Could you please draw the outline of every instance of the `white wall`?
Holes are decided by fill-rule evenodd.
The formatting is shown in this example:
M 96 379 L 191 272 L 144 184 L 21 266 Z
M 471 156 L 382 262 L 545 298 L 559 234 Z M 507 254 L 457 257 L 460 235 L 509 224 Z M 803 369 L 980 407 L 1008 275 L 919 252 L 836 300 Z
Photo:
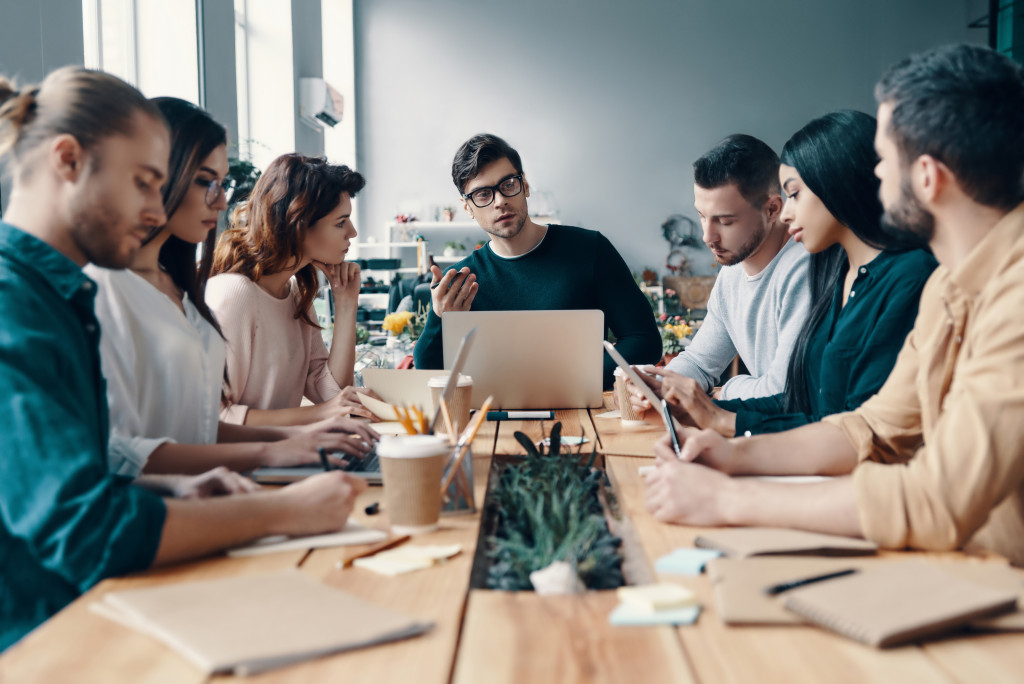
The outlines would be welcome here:
M 874 112 L 873 85 L 887 65 L 911 52 L 948 42 L 987 39 L 984 31 L 966 29 L 968 9 L 965 0 L 639 0 L 629 3 L 616 0 L 355 0 L 359 168 L 369 179 L 361 198 L 360 232 L 381 235 L 382 224 L 402 208 L 456 203 L 458 198 L 449 176 L 454 151 L 469 136 L 486 130 L 506 138 L 521 154 L 534 191 L 551 191 L 564 222 L 604 231 L 635 270 L 648 264 L 663 272 L 667 247 L 660 234 L 661 221 L 674 212 L 694 217 L 691 162 L 726 135 L 738 132 L 756 134 L 778 150 L 791 134 L 816 115 L 844 106 Z M 710 269 L 710 253 L 692 255 L 703 273 Z

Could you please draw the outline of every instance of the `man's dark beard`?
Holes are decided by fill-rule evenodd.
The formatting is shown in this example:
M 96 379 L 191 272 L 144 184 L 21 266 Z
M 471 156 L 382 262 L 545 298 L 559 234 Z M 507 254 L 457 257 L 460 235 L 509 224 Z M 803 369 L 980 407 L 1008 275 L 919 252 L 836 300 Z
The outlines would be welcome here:
M 897 203 L 884 211 L 881 221 L 883 230 L 907 247 L 926 248 L 934 235 L 935 221 L 934 215 L 927 211 L 919 202 L 913 192 L 909 179 L 904 176 L 901 180 L 900 189 L 900 197 Z
M 764 242 L 767 232 L 766 227 L 762 224 L 758 229 L 753 232 L 748 240 L 739 249 L 727 256 L 725 261 L 718 260 L 721 265 L 726 266 L 732 266 L 741 263 L 753 254 L 760 246 Z

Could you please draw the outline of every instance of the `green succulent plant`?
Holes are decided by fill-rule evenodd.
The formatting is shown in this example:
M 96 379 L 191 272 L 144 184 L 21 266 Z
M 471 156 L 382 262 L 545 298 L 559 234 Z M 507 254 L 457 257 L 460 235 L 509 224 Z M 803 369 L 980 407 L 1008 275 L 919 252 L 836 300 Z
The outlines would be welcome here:
M 608 589 L 623 586 L 621 540 L 609 531 L 599 498 L 603 475 L 602 471 L 593 467 L 597 454 L 596 447 L 585 464 L 581 463 L 579 452 L 562 454 L 561 424 L 557 422 L 551 430 L 548 448 L 535 445 L 524 433 L 516 432 L 515 437 L 526 450 L 526 459 L 521 463 L 504 467 L 492 492 L 491 504 L 498 517 L 497 532 L 488 538 L 488 554 L 492 559 L 487 580 L 488 588 L 503 590 L 532 590 L 529 573 L 546 567 L 556 561 L 567 561 L 576 571 L 584 585 L 590 589 Z

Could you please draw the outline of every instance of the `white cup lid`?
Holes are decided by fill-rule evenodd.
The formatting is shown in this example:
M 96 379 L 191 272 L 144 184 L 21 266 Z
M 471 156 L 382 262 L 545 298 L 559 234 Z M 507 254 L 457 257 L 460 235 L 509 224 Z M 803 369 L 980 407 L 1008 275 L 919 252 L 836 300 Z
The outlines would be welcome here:
M 446 437 L 435 435 L 400 435 L 396 436 L 386 435 L 381 437 L 377 447 L 377 455 L 382 458 L 421 458 L 434 456 L 448 452 L 449 445 Z
M 439 387 L 443 389 L 446 385 L 448 381 L 449 375 L 433 376 L 428 382 L 428 387 L 434 388 Z M 457 384 L 458 387 L 471 386 L 473 382 L 472 377 L 464 374 L 460 374 Z

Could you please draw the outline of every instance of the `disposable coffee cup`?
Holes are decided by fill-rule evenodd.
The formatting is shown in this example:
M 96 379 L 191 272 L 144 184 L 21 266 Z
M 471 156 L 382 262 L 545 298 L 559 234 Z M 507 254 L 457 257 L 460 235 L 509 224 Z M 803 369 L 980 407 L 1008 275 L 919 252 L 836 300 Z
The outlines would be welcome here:
M 392 531 L 396 534 L 421 534 L 437 529 L 442 499 L 440 489 L 449 447 L 446 439 L 435 435 L 402 435 L 398 436 L 382 436 L 377 446 L 385 494 L 385 501 Z
M 615 380 L 614 385 L 620 412 L 620 419 L 623 426 L 640 426 L 646 424 L 644 420 L 636 413 L 630 401 L 629 382 L 621 368 L 616 368 L 614 372 Z
M 459 436 L 470 420 L 471 403 L 473 384 L 472 377 L 461 373 L 451 399 L 448 406 L 455 432 L 455 438 Z M 434 411 L 439 410 L 441 396 L 449 377 L 448 375 L 432 377 L 427 383 L 431 390 Z M 434 431 L 447 434 L 447 428 L 442 418 L 439 418 Z

